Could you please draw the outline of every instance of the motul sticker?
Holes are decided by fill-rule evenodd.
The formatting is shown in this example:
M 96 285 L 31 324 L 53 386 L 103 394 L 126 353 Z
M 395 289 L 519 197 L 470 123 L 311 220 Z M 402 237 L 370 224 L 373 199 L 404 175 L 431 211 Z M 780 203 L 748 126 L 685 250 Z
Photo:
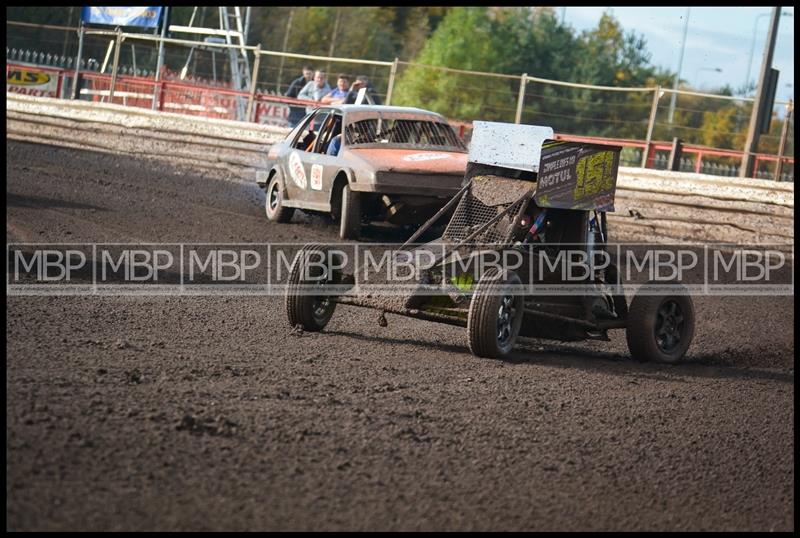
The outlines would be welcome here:
M 291 152 L 289 159 L 289 168 L 290 174 L 295 184 L 302 189 L 306 189 L 307 183 L 306 174 L 298 152 Z
M 420 161 L 426 161 L 444 159 L 450 158 L 450 154 L 438 153 L 419 153 L 417 154 L 408 155 L 402 158 L 402 160 L 415 162 Z
M 311 189 L 316 190 L 322 190 L 322 185 L 323 165 L 316 164 L 312 166 L 311 172 L 310 183 Z

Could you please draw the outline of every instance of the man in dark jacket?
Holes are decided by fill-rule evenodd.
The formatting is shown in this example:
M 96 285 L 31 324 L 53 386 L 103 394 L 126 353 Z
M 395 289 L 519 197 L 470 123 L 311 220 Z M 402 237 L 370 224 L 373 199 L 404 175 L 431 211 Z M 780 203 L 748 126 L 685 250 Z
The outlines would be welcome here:
M 358 92 L 361 88 L 366 88 L 365 103 L 370 104 L 380 105 L 381 101 L 375 89 L 369 81 L 367 77 L 363 75 L 357 77 L 356 81 L 351 86 L 350 90 L 344 100 L 344 104 L 354 104 L 357 98 Z
M 306 64 L 303 68 L 303 75 L 292 81 L 285 95 L 288 97 L 297 98 L 298 94 L 308 82 L 312 81 L 314 74 L 314 68 Z M 300 120 L 305 116 L 305 107 L 291 106 L 288 118 L 288 123 L 290 128 L 295 127 Z

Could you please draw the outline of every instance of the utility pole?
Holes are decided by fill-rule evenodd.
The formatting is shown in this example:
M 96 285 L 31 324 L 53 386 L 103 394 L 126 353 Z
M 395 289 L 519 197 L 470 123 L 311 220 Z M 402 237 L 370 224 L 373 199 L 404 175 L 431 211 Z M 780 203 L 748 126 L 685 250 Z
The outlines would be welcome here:
M 67 48 L 69 35 L 69 32 L 64 32 L 64 40 L 62 52 L 62 56 L 66 57 L 67 53 Z M 68 21 L 67 25 L 70 25 L 73 17 L 74 7 L 70 7 L 69 10 Z
M 282 52 L 286 52 L 288 45 L 288 43 L 295 7 L 290 7 L 289 15 L 287 19 L 282 48 Z M 285 56 L 281 55 L 277 79 L 276 84 L 276 91 L 280 93 L 281 82 L 285 59 Z
M 773 7 L 769 33 L 765 47 L 758 85 L 753 105 L 746 143 L 738 176 L 744 178 L 751 174 L 754 161 L 754 155 L 757 151 L 760 134 L 760 127 L 763 121 L 763 114 L 771 114 L 772 110 L 762 110 L 762 100 L 766 98 L 765 92 L 768 74 L 770 73 L 780 17 L 781 6 Z
M 679 85 L 681 71 L 688 29 L 689 17 L 691 8 L 687 6 L 681 49 L 677 71 L 673 85 L 673 93 L 672 91 L 668 115 L 668 123 L 673 124 L 673 119 L 677 96 L 677 92 Z
M 342 8 L 338 7 L 334 7 L 336 14 L 330 45 L 328 57 L 332 57 L 333 56 L 335 49 L 336 42 L 338 35 L 339 26 Z M 329 61 L 326 68 L 326 71 L 330 71 L 331 62 Z M 330 76 L 330 73 L 327 74 Z

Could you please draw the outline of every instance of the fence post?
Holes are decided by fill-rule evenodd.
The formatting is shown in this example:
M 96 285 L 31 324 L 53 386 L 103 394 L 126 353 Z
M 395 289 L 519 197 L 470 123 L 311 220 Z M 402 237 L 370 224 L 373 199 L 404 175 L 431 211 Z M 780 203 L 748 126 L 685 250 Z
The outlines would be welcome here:
M 523 73 L 521 77 L 519 93 L 515 118 L 515 123 L 520 125 L 523 110 L 527 79 L 527 73 Z
M 395 58 L 392 64 L 388 84 L 386 103 L 387 106 L 391 104 L 391 100 L 392 96 L 394 83 L 398 65 L 399 58 Z
M 681 160 L 683 151 L 683 143 L 678 137 L 674 137 L 668 165 L 668 169 L 672 171 L 680 171 Z
M 80 65 L 83 49 L 85 29 L 83 21 L 81 20 L 79 32 L 79 42 L 78 51 L 76 59 L 74 79 L 73 81 L 71 99 L 79 98 L 79 87 Z
M 114 58 L 112 68 L 112 74 L 110 87 L 109 92 L 109 103 L 113 105 L 113 99 L 115 88 L 116 81 L 119 65 L 119 59 L 120 51 L 122 44 L 122 34 L 121 29 L 117 26 L 117 34 L 116 41 L 117 41 L 114 54 Z
M 702 151 L 698 151 L 696 154 L 696 159 L 695 163 L 694 168 L 695 173 L 701 173 L 703 155 Z
M 160 35 L 156 70 L 155 77 L 153 100 L 151 108 L 153 110 L 157 109 L 161 110 L 161 106 L 160 102 L 162 98 L 162 85 L 158 84 L 160 80 L 162 67 L 164 63 L 164 42 L 167 24 L 167 20 L 169 13 L 169 6 L 166 6 L 163 13 L 161 33 Z
M 256 89 L 256 85 L 260 60 L 261 45 L 259 43 L 256 47 L 251 82 L 251 86 L 248 101 L 245 121 L 251 121 L 254 100 Z
M 656 117 L 658 102 L 662 93 L 660 85 L 655 87 L 653 101 L 651 107 L 645 146 L 643 150 L 641 165 L 642 168 L 646 168 L 648 159 L 650 152 L 652 136 Z
M 778 153 L 778 159 L 776 165 L 775 175 L 774 179 L 779 182 L 781 181 L 781 177 L 783 165 L 783 157 L 789 130 L 789 126 L 793 112 L 793 102 L 790 100 L 787 106 L 787 109 L 782 130 Z

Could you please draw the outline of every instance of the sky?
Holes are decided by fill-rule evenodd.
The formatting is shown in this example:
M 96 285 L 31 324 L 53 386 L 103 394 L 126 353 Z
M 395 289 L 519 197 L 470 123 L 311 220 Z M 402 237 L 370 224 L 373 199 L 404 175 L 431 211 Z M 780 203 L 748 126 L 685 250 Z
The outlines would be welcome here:
M 745 83 L 755 30 L 755 45 L 749 79 L 755 82 L 759 76 L 772 10 L 771 6 L 761 7 L 691 7 L 685 49 L 680 77 L 695 88 L 709 90 L 728 84 L 736 90 Z M 556 15 L 578 31 L 594 28 L 605 9 L 610 11 L 626 31 L 633 31 L 644 36 L 652 64 L 677 71 L 679 61 L 687 7 L 582 7 L 570 6 L 565 8 L 556 7 Z M 794 7 L 785 7 L 781 10 L 792 15 L 781 15 L 772 66 L 780 71 L 776 100 L 794 99 Z

